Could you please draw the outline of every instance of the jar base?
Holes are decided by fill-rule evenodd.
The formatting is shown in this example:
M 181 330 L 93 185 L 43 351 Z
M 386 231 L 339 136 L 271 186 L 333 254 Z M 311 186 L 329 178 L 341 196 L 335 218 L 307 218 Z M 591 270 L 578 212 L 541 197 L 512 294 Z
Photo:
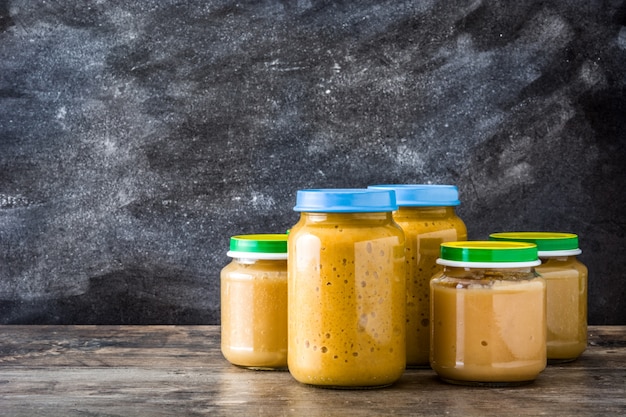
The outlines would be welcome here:
M 274 367 L 254 366 L 250 366 L 240 365 L 234 364 L 238 367 L 244 369 L 258 371 L 272 371 L 283 372 L 288 371 L 288 367 Z
M 440 377 L 439 377 L 442 381 L 450 384 L 466 386 L 499 388 L 502 387 L 514 387 L 528 385 L 534 382 L 536 380 L 514 381 L 472 381 L 456 380 Z
M 383 385 L 361 386 L 353 386 L 331 385 L 320 385 L 304 383 L 303 385 L 305 385 L 316 388 L 334 390 L 374 390 L 387 388 L 393 385 L 395 383 L 381 384 Z
M 547 360 L 547 364 L 550 365 L 556 365 L 573 362 L 577 360 L 579 358 L 577 357 L 573 358 L 554 358 L 552 359 L 548 358 Z

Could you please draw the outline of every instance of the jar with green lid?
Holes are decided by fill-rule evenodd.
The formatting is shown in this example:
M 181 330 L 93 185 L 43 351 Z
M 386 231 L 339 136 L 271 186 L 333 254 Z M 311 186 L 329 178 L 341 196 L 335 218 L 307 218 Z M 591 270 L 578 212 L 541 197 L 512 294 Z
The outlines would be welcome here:
M 254 234 L 234 236 L 230 238 L 230 249 L 227 254 L 233 260 L 221 270 L 221 349 L 224 356 L 232 364 L 253 369 L 287 369 L 287 234 Z
M 571 361 L 577 358 L 586 350 L 587 342 L 587 289 L 588 271 L 585 265 L 578 260 L 576 256 L 583 252 L 579 248 L 578 235 L 570 233 L 550 232 L 504 232 L 491 234 L 489 239 L 503 241 L 518 241 L 535 243 L 538 247 L 539 258 L 542 262 L 535 270 L 545 278 L 547 287 L 547 353 L 548 363 L 558 363 Z
M 330 388 L 369 388 L 389 385 L 399 379 L 406 367 L 405 340 L 406 297 L 405 292 L 404 236 L 401 229 L 393 220 L 392 211 L 397 209 L 394 192 L 387 190 L 345 189 L 298 190 L 294 210 L 300 213 L 300 220 L 290 229 L 288 240 L 288 254 L 289 282 L 288 286 L 289 326 L 288 363 L 290 372 L 298 382 Z
M 439 256 L 441 243 L 452 241 L 467 241 L 467 230 L 463 220 L 456 214 L 456 207 L 460 205 L 458 188 L 453 185 L 409 184 L 387 184 L 368 186 L 374 189 L 390 189 L 395 192 L 398 209 L 393 214 L 394 219 L 405 232 L 407 292 L 407 333 L 406 337 L 407 367 L 429 367 L 430 339 L 430 280 L 434 274 L 441 271 L 442 267 L 435 262 Z
M 533 271 L 539 263 L 536 245 L 528 243 L 480 241 L 442 243 L 438 261 L 445 269 L 431 281 L 431 366 L 441 379 L 447 382 L 466 385 L 493 386 L 519 385 L 533 381 L 546 366 L 546 287 L 544 279 Z

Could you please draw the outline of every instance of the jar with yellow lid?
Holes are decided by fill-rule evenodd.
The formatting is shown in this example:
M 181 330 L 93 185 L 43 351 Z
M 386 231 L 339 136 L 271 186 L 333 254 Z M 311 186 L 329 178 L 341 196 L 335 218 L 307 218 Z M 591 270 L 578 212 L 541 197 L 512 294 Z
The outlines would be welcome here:
M 579 357 L 587 348 L 587 289 L 588 271 L 585 265 L 578 260 L 576 256 L 583 252 L 579 248 L 578 238 L 577 234 L 554 232 L 504 232 L 491 234 L 489 239 L 503 241 L 515 241 L 535 243 L 538 247 L 538 253 L 542 264 L 536 267 L 536 271 L 544 277 L 547 287 L 547 357 L 550 364 L 572 361 Z
M 431 281 L 431 366 L 443 381 L 457 384 L 485 386 L 502 386 L 519 385 L 533 381 L 546 366 L 546 287 L 544 279 L 533 271 L 539 263 L 536 245 L 528 243 L 480 241 L 442 243 L 441 255 L 437 262 L 444 266 L 444 270 Z
M 289 370 L 295 379 L 302 383 L 330 388 L 369 388 L 390 385 L 400 378 L 406 366 L 405 343 L 405 320 L 406 314 L 404 248 L 404 235 L 401 229 L 393 220 L 392 211 L 397 209 L 394 192 L 387 190 L 345 189 L 298 190 L 295 211 L 300 212 L 300 219 L 288 235 L 289 303 L 289 331 L 288 360 Z
M 453 185 L 409 184 L 387 184 L 370 186 L 367 188 L 380 189 L 390 189 L 395 191 L 398 210 L 393 213 L 394 220 L 399 224 L 405 233 L 407 292 L 407 333 L 406 337 L 407 367 L 428 367 L 430 348 L 430 281 L 432 276 L 444 268 L 435 262 L 439 256 L 441 243 L 452 241 L 467 241 L 467 228 L 456 212 L 456 207 L 460 205 L 458 188 Z
M 287 369 L 287 234 L 255 234 L 234 236 L 230 240 L 230 249 L 227 254 L 233 260 L 221 270 L 221 349 L 224 356 L 232 364 L 253 369 L 273 370 Z

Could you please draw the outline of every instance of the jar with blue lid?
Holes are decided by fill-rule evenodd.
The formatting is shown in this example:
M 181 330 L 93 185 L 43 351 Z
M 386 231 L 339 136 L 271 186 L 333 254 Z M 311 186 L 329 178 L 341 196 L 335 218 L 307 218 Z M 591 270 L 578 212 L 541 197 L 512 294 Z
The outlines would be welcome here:
M 394 192 L 386 190 L 348 189 L 309 189 L 297 191 L 295 210 L 300 213 L 300 220 L 290 230 L 288 240 L 288 259 L 289 281 L 288 285 L 289 329 L 288 366 L 294 378 L 302 383 L 332 388 L 369 388 L 389 385 L 399 379 L 406 366 L 405 343 L 405 319 L 406 315 L 404 245 L 404 233 L 393 220 L 392 212 L 397 209 Z
M 370 189 L 387 189 L 395 191 L 398 208 L 393 214 L 394 219 L 401 227 L 405 234 L 407 294 L 407 333 L 406 337 L 407 367 L 429 367 L 430 341 L 430 281 L 432 276 L 444 268 L 436 263 L 439 256 L 441 243 L 452 241 L 463 241 L 467 239 L 467 230 L 463 220 L 456 214 L 456 209 L 460 204 L 458 188 L 453 185 L 429 184 L 384 184 L 369 186 Z

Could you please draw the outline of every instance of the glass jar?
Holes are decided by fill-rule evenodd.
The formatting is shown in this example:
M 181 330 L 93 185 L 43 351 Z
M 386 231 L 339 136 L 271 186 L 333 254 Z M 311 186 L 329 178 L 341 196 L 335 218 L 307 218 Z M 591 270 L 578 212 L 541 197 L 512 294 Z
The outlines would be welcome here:
M 490 238 L 494 240 L 518 241 L 535 243 L 538 247 L 539 258 L 542 262 L 535 270 L 545 278 L 547 287 L 547 357 L 550 364 L 572 361 L 579 357 L 586 349 L 587 343 L 587 289 L 588 271 L 585 265 L 575 257 L 583 252 L 578 247 L 578 235 L 570 233 L 538 232 L 506 232 L 490 234 Z
M 221 349 L 224 356 L 232 364 L 253 369 L 287 369 L 287 234 L 256 234 L 233 236 L 230 240 L 230 249 L 227 254 L 233 260 L 221 270 Z
M 289 337 L 288 358 L 289 370 L 295 379 L 302 383 L 332 388 L 366 388 L 390 385 L 401 377 L 406 364 L 405 345 L 405 288 L 404 235 L 401 229 L 393 220 L 392 211 L 397 209 L 394 192 L 387 190 L 343 189 L 298 190 L 295 210 L 301 213 L 299 222 L 290 230 L 288 240 L 289 298 Z
M 407 367 L 429 367 L 430 341 L 430 281 L 432 276 L 444 268 L 435 262 L 439 256 L 441 243 L 452 241 L 467 241 L 467 228 L 456 212 L 456 207 L 460 204 L 457 187 L 452 185 L 396 184 L 388 185 L 378 185 L 367 187 L 375 189 L 392 189 L 396 194 L 396 200 L 399 207 L 393 214 L 394 219 L 405 232 L 407 293 L 407 332 L 406 337 Z
M 539 264 L 536 245 L 516 242 L 469 241 L 442 243 L 439 262 L 445 269 L 431 281 L 431 365 L 440 378 L 447 382 L 468 385 L 497 386 L 519 385 L 533 381 L 546 366 L 546 287 L 544 279 L 534 272 L 534 266 Z

